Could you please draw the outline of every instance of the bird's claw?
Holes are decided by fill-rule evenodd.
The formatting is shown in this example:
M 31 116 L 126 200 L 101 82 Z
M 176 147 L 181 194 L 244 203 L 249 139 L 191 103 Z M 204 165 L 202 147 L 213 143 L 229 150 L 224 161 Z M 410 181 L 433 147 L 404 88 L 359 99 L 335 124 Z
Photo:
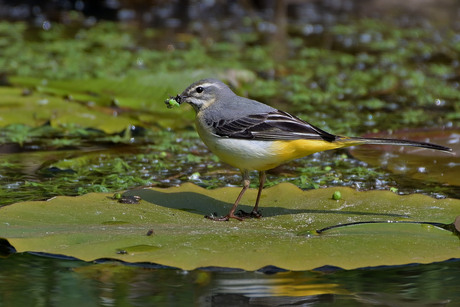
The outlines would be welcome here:
M 262 214 L 257 210 L 253 210 L 249 213 L 242 210 L 237 210 L 239 211 L 235 214 L 239 217 L 244 219 L 245 218 L 261 218 L 262 216 Z
M 232 214 L 231 216 L 230 214 L 223 216 L 218 216 L 217 213 L 213 213 L 210 215 L 203 216 L 206 218 L 215 221 L 228 221 L 232 218 L 241 221 L 244 219 L 240 217 Z

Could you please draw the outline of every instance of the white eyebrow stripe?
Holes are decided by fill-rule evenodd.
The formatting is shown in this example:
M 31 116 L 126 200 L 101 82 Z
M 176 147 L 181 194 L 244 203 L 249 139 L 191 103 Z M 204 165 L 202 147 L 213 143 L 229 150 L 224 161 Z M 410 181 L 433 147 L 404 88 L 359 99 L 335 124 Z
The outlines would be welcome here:
M 205 83 L 197 84 L 197 86 L 195 88 L 202 86 L 203 87 L 214 86 L 219 88 L 221 87 L 217 84 L 215 83 L 211 83 L 207 82 L 209 83 Z

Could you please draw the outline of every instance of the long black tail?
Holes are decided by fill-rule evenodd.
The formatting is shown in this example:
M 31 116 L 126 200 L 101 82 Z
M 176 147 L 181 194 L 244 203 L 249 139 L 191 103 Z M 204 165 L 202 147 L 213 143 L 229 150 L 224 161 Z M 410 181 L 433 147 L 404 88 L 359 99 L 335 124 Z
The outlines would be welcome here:
M 343 143 L 346 146 L 350 146 L 368 144 L 377 145 L 381 144 L 382 145 L 390 145 L 409 146 L 425 148 L 429 149 L 438 150 L 446 152 L 451 152 L 452 150 L 451 148 L 435 144 L 424 142 L 413 141 L 407 140 L 391 139 L 379 138 L 372 138 L 350 137 L 344 137 L 338 136 L 335 142 Z

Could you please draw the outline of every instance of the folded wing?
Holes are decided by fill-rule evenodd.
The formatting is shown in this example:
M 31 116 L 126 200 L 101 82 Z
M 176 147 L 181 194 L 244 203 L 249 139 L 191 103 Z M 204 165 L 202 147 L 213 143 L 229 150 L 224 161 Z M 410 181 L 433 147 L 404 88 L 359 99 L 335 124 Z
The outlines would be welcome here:
M 336 140 L 336 136 L 320 129 L 288 113 L 278 110 L 273 112 L 253 114 L 231 121 L 222 121 L 211 123 L 214 129 L 214 133 L 220 136 L 232 138 L 263 140 L 293 140 L 302 139 L 323 140 L 331 142 Z

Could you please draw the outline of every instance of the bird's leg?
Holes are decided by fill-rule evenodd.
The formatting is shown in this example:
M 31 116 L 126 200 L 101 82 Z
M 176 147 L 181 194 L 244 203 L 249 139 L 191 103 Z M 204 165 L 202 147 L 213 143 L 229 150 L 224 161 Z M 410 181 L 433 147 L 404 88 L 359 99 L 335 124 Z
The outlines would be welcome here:
M 254 207 L 250 213 L 244 212 L 246 211 L 240 210 L 238 211 L 237 215 L 242 218 L 258 218 L 262 217 L 261 213 L 258 210 L 258 206 L 263 188 L 265 183 L 266 175 L 264 171 L 260 171 L 259 174 L 259 187 L 255 205 Z
M 249 174 L 247 170 L 243 170 L 242 172 L 243 182 L 243 187 L 231 209 L 227 215 L 222 217 L 206 216 L 204 217 L 206 218 L 217 221 L 227 221 L 231 218 L 233 218 L 242 221 L 243 219 L 244 218 L 235 215 L 235 212 L 238 205 L 241 199 L 245 192 L 249 187 L 250 183 Z
M 263 188 L 265 183 L 266 175 L 265 171 L 260 171 L 259 174 L 259 187 L 255 205 L 251 213 L 251 216 L 254 217 L 258 218 L 262 217 L 262 216 L 258 210 L 258 207 L 259 203 Z

